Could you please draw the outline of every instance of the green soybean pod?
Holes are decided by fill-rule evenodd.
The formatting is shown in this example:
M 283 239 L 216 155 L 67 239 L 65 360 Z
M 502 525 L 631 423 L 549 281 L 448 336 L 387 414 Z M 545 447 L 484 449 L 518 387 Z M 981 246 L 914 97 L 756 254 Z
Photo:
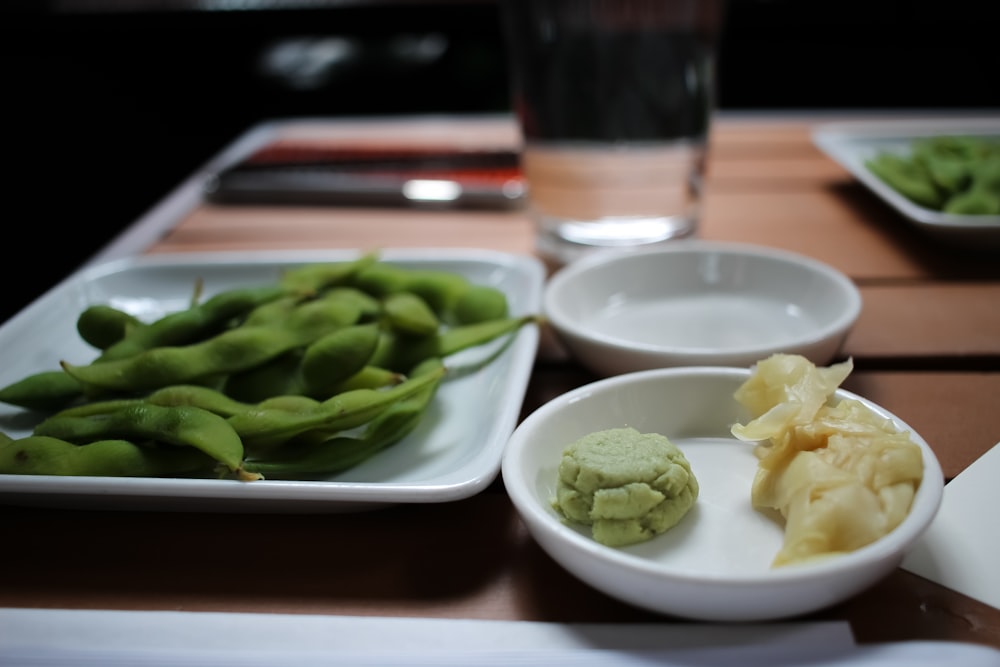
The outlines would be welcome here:
M 925 169 L 908 158 L 888 153 L 883 153 L 865 162 L 869 170 L 897 191 L 918 204 L 938 210 L 942 204 L 941 195 Z
M 253 409 L 254 405 L 235 400 L 218 390 L 205 386 L 181 384 L 168 386 L 155 391 L 144 399 L 147 403 L 164 407 L 191 406 L 203 409 L 223 417 L 227 417 Z
M 381 302 L 383 318 L 386 325 L 404 334 L 419 336 L 433 335 L 442 325 L 437 315 L 424 299 L 414 293 L 407 291 L 400 291 L 383 296 Z
M 942 210 L 946 213 L 964 215 L 1000 215 L 1000 195 L 983 188 L 975 188 L 956 194 L 950 198 L 945 203 Z
M 222 391 L 233 399 L 249 403 L 256 403 L 275 395 L 290 394 L 306 394 L 305 384 L 301 376 L 301 365 L 304 352 L 302 348 L 296 347 L 250 368 L 230 373 L 223 382 Z
M 360 370 L 340 383 L 333 394 L 349 390 L 365 388 L 374 389 L 391 386 L 401 383 L 406 379 L 406 375 L 393 370 L 367 365 Z
M 156 390 L 170 385 L 196 383 L 203 378 L 244 370 L 268 360 L 301 344 L 300 339 L 291 331 L 269 327 L 243 327 L 227 331 L 205 342 L 179 347 L 157 347 L 123 359 L 78 366 L 66 362 L 62 363 L 64 370 L 84 385 L 97 390 L 131 393 Z
M 306 291 L 315 294 L 332 287 L 347 284 L 360 272 L 378 262 L 378 255 L 375 251 L 364 254 L 357 259 L 337 262 L 324 262 L 304 264 L 286 269 L 279 279 L 280 284 L 288 288 L 298 291 Z
M 126 440 L 100 440 L 82 445 L 47 436 L 29 436 L 0 444 L 0 474 L 78 476 L 149 477 L 167 476 L 210 469 L 215 462 L 199 450 L 185 448 L 147 447 L 138 445 Z
M 328 398 L 334 394 L 340 384 L 363 369 L 374 352 L 379 341 L 380 329 L 376 323 L 365 323 L 342 328 L 322 336 L 305 348 L 299 368 L 306 395 L 316 398 Z
M 377 318 L 381 312 L 381 304 L 377 298 L 353 286 L 337 286 L 324 291 L 321 295 L 321 299 L 338 300 L 342 300 L 353 304 L 359 309 L 360 315 L 357 321 L 371 321 Z
M 99 440 L 114 439 L 149 441 L 171 445 L 194 447 L 234 472 L 240 471 L 244 452 L 243 442 L 226 419 L 204 409 L 191 406 L 160 406 L 144 403 L 97 415 L 77 417 L 71 416 L 53 416 L 36 425 L 33 434 L 52 437 L 78 444 L 85 444 Z
M 97 362 L 78 366 L 62 361 L 62 368 L 86 387 L 96 391 L 133 392 L 150 391 L 175 384 L 190 384 L 228 374 L 247 370 L 312 341 L 331 330 L 353 321 L 357 314 L 357 309 L 341 303 L 310 302 L 297 308 L 283 325 L 244 326 L 226 330 L 206 340 L 184 346 L 165 346 L 143 351 L 123 359 Z
M 61 409 L 84 395 L 84 386 L 78 380 L 61 370 L 39 372 L 27 376 L 0 389 L 0 402 L 32 410 L 47 412 Z
M 306 297 L 300 294 L 283 296 L 255 307 L 249 312 L 240 324 L 244 326 L 268 325 L 279 324 L 289 317 L 296 307 L 304 301 Z
M 331 293 L 326 293 L 318 298 L 298 305 L 282 323 L 285 327 L 301 333 L 301 344 L 260 363 L 230 373 L 223 383 L 223 392 L 241 401 L 257 402 L 276 394 L 304 394 L 308 392 L 301 368 L 304 352 L 304 347 L 333 332 L 355 325 L 363 316 L 363 305 L 360 300 L 353 298 L 343 298 Z
M 505 318 L 509 316 L 509 306 L 506 293 L 496 287 L 488 285 L 472 285 L 457 299 L 450 312 L 450 320 L 457 325 L 472 324 Z
M 473 284 L 464 276 L 456 272 L 438 269 L 425 268 L 411 269 L 403 284 L 402 289 L 416 294 L 425 300 L 438 316 L 442 318 L 451 311 L 458 300 Z
M 440 380 L 444 373 L 443 367 L 439 373 L 428 373 L 423 376 L 410 378 L 394 387 L 382 390 L 360 389 L 344 392 L 322 402 L 313 410 L 307 412 L 291 413 L 285 410 L 256 410 L 230 417 L 228 421 L 242 440 L 249 453 L 285 444 L 293 438 L 312 432 L 321 437 L 329 437 L 337 432 L 362 426 L 390 405 L 413 394 Z
M 95 348 L 104 350 L 122 340 L 132 328 L 145 326 L 140 319 L 129 313 L 105 304 L 95 304 L 87 307 L 78 316 L 76 325 L 77 331 L 83 340 Z
M 267 285 L 259 287 L 237 288 L 219 293 L 205 301 L 182 311 L 171 313 L 147 325 L 132 328 L 124 338 L 104 351 L 98 360 L 105 361 L 122 359 L 156 347 L 183 345 L 202 340 L 217 333 L 228 325 L 232 319 L 250 312 L 255 307 L 286 295 L 289 291 L 280 286 Z
M 362 315 L 361 307 L 358 303 L 343 299 L 337 299 L 318 298 L 300 304 L 281 322 L 274 325 L 294 330 L 302 333 L 304 342 L 308 342 L 332 330 L 357 323 Z
M 191 406 L 204 409 L 224 417 L 248 410 L 253 409 L 253 405 L 240 402 L 232 399 L 216 389 L 200 385 L 179 384 L 165 387 L 154 391 L 143 398 L 122 398 L 93 401 L 70 407 L 56 413 L 51 417 L 83 417 L 106 414 L 130 407 L 146 404 L 157 405 L 162 407 Z
M 420 362 L 433 357 L 445 358 L 460 351 L 481 345 L 516 331 L 526 325 L 537 321 L 537 315 L 523 315 L 452 327 L 444 329 L 435 335 L 421 338 L 403 337 L 389 330 L 383 330 L 378 347 L 369 364 L 394 370 L 408 374 Z
M 383 262 L 378 262 L 365 267 L 352 277 L 351 285 L 377 298 L 381 298 L 388 294 L 404 290 L 410 278 L 410 270 L 399 265 Z
M 996 195 L 1000 195 L 1000 141 L 995 148 L 995 153 L 988 155 L 974 165 L 972 169 L 972 182 L 970 187 L 973 189 L 981 189 Z
M 421 420 L 441 381 L 443 364 L 439 358 L 427 361 L 415 370 L 415 376 L 433 374 L 439 380 L 421 390 L 391 405 L 372 419 L 358 436 L 339 435 L 325 440 L 276 450 L 266 458 L 245 460 L 244 467 L 247 471 L 273 477 L 333 474 L 353 467 L 370 458 L 380 451 L 398 442 L 414 430 Z
M 314 410 L 319 407 L 321 401 L 302 395 L 279 395 L 270 397 L 258 403 L 255 409 L 260 410 L 279 410 L 287 412 L 308 412 Z
M 116 399 L 95 400 L 65 408 L 54 413 L 48 418 L 59 417 L 82 417 L 107 414 L 113 412 L 129 407 L 141 405 L 146 402 L 146 399 L 140 398 L 114 398 Z
M 933 149 L 935 144 L 919 142 L 913 148 L 912 160 L 924 169 L 932 182 L 941 192 L 943 198 L 965 190 L 971 178 L 971 164 L 969 160 L 963 157 Z

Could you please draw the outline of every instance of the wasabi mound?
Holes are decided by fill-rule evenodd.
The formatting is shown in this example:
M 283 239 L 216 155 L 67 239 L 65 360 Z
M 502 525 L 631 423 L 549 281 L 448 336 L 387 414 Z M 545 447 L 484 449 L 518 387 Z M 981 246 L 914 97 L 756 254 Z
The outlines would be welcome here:
M 619 547 L 646 541 L 676 526 L 695 503 L 700 489 L 689 463 L 681 451 L 662 434 L 642 434 L 634 428 L 619 428 L 592 433 L 566 447 L 561 458 L 556 498 L 551 505 L 568 521 L 591 526 L 593 539 L 608 546 Z

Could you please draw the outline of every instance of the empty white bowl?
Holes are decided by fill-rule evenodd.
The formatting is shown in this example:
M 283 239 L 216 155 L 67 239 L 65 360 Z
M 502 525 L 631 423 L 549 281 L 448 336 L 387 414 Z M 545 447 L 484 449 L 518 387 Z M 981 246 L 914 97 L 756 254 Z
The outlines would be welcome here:
M 861 311 L 862 299 L 850 278 L 824 263 L 795 253 L 754 245 L 685 240 L 654 249 L 625 252 L 601 252 L 563 267 L 548 281 L 543 298 L 543 310 L 558 337 L 580 362 L 598 375 L 606 376 L 646 369 L 681 366 L 748 366 L 774 353 L 799 354 L 822 366 L 833 360 Z
M 889 534 L 854 552 L 809 563 L 773 568 L 769 566 L 783 543 L 783 525 L 751 507 L 751 486 L 757 467 L 753 444 L 736 440 L 730 433 L 731 424 L 749 419 L 732 395 L 751 374 L 749 368 L 693 367 L 643 371 L 603 379 L 569 392 L 540 407 L 523 421 L 509 439 L 502 461 L 502 477 L 511 500 L 539 545 L 570 573 L 599 591 L 638 607 L 670 615 L 719 622 L 761 621 L 805 614 L 836 604 L 866 589 L 894 570 L 934 518 L 942 498 L 944 476 L 930 446 L 902 421 L 884 409 L 852 393 L 839 389 L 831 399 L 854 398 L 909 432 L 923 452 L 924 476 L 907 518 Z M 697 502 L 677 526 L 647 542 L 620 548 L 608 547 L 594 540 L 588 526 L 566 524 L 552 507 L 563 448 L 588 433 L 625 426 L 665 435 L 684 452 L 701 487 Z

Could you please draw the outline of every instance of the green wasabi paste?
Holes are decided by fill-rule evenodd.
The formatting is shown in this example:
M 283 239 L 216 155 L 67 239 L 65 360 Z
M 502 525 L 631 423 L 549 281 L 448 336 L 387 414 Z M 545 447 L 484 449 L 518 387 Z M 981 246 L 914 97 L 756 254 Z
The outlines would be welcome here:
M 591 433 L 566 447 L 559 466 L 557 492 L 551 506 L 567 521 L 591 526 L 593 539 L 608 546 L 619 547 L 646 541 L 665 532 L 679 523 L 695 503 L 699 490 L 698 483 L 684 454 L 664 435 L 652 433 L 643 434 L 630 426 Z

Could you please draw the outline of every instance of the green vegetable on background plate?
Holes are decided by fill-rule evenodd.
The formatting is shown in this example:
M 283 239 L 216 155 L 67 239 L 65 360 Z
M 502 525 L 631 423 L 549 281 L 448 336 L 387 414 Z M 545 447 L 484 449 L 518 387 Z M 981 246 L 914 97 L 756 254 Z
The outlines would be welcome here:
M 945 213 L 965 215 L 1000 215 L 1000 138 L 991 138 L 955 135 L 930 137 L 911 141 L 909 154 L 882 152 L 865 161 L 867 168 L 892 188 L 918 205 Z

